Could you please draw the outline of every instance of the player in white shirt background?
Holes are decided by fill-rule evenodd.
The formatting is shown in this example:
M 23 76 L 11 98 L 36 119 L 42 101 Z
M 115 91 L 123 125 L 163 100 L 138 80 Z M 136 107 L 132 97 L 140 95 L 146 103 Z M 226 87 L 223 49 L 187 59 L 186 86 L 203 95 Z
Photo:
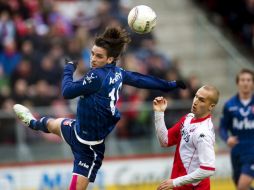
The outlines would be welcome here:
M 167 100 L 162 97 L 156 97 L 153 102 L 153 107 L 155 114 L 155 127 L 157 136 L 162 147 L 167 147 L 177 145 L 174 157 L 173 169 L 170 178 L 162 182 L 158 188 L 158 190 L 166 190 L 170 189 L 179 190 L 210 190 L 210 181 L 209 177 L 213 175 L 215 171 L 215 150 L 214 152 L 215 135 L 213 125 L 211 118 L 211 113 L 218 101 L 219 97 L 219 92 L 216 87 L 209 85 L 205 85 L 197 91 L 192 104 L 191 113 L 184 116 L 171 128 L 167 129 L 164 119 L 164 112 L 167 107 Z

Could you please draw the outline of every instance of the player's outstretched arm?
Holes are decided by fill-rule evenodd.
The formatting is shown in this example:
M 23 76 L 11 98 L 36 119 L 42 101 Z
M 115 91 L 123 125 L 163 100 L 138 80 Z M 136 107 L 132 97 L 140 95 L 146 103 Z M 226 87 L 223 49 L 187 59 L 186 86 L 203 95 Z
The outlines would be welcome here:
M 125 84 L 139 88 L 148 89 L 154 89 L 164 91 L 166 92 L 177 88 L 185 89 L 186 87 L 185 83 L 184 82 L 180 80 L 174 81 L 167 81 L 153 76 L 140 74 L 140 73 L 122 70 L 123 80 L 123 84 Z

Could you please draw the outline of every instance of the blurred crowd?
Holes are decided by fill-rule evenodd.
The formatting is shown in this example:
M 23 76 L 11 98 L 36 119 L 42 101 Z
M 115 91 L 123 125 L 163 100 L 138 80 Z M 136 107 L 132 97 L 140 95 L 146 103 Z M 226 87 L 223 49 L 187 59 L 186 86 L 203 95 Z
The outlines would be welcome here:
M 233 0 L 235 1 L 227 0 L 194 0 L 204 6 L 212 16 L 213 21 L 225 27 L 230 29 L 236 38 L 237 39 L 241 42 L 245 44 L 246 46 L 252 50 L 254 50 L 254 0 Z
M 79 1 L 71 0 L 67 1 L 45 0 L 0 0 L 0 109 L 6 112 L 12 112 L 12 108 L 13 104 L 18 103 L 31 107 L 47 107 L 47 110 L 51 110 L 51 116 L 60 117 L 69 117 L 73 116 L 74 111 L 70 110 L 69 105 L 73 103 L 63 99 L 61 93 L 61 78 L 64 62 L 66 56 L 72 59 L 80 61 L 74 77 L 76 81 L 89 69 L 90 49 L 94 36 L 102 31 L 108 26 L 121 26 L 129 30 L 127 23 L 127 16 L 131 7 L 128 1 L 111 0 Z M 200 85 L 199 79 L 195 75 L 191 76 L 187 79 L 183 78 L 180 67 L 181 65 L 180 61 L 166 56 L 157 50 L 156 43 L 156 39 L 153 33 L 141 35 L 129 31 L 132 37 L 132 41 L 126 52 L 122 57 L 118 64 L 124 68 L 129 70 L 152 75 L 169 80 L 184 79 L 188 85 L 188 90 L 176 90 L 172 93 L 162 94 L 162 92 L 142 90 L 126 86 L 122 92 L 119 103 L 119 109 L 123 110 L 122 119 L 118 124 L 116 133 L 119 138 L 128 138 L 141 136 L 149 132 L 146 127 L 151 121 L 151 113 L 144 111 L 137 111 L 132 108 L 139 108 L 145 105 L 145 102 L 150 101 L 157 95 L 165 95 L 169 100 L 182 99 L 187 100 L 192 99 L 195 92 Z

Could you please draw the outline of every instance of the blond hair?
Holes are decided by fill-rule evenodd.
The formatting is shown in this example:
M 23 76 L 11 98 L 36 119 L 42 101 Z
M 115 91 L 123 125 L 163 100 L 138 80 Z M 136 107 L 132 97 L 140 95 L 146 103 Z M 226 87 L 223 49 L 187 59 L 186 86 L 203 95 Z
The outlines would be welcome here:
M 217 104 L 219 100 L 219 96 L 220 94 L 218 90 L 215 86 L 211 85 L 205 85 L 202 87 L 200 87 L 206 89 L 206 90 L 211 92 L 212 95 L 209 97 L 213 104 L 214 102 L 215 106 Z

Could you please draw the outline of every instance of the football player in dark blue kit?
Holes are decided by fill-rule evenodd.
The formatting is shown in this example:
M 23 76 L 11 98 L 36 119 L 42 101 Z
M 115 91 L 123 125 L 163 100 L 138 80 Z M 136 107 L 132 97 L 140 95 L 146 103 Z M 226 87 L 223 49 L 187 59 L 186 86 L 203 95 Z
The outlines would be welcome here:
M 21 121 L 27 126 L 35 130 L 53 133 L 63 138 L 71 147 L 74 157 L 74 163 L 72 180 L 70 186 L 70 190 L 85 190 L 90 182 L 94 182 L 98 170 L 101 166 L 105 149 L 104 140 L 113 129 L 120 118 L 120 114 L 116 107 L 116 103 L 119 97 L 119 92 L 123 84 L 130 85 L 138 88 L 162 90 L 166 92 L 176 88 L 185 88 L 185 84 L 181 81 L 167 81 L 150 76 L 128 71 L 116 66 L 116 62 L 130 40 L 128 33 L 124 30 L 119 28 L 107 28 L 104 33 L 96 37 L 94 44 L 91 50 L 91 69 L 78 81 L 73 82 L 73 73 L 76 67 L 76 63 L 72 61 L 67 60 L 65 65 L 62 83 L 62 94 L 65 99 L 71 99 L 79 97 L 76 119 L 61 118 L 55 119 L 46 117 L 36 120 L 29 110 L 29 109 L 19 104 L 14 105 L 14 110 Z
M 254 81 L 254 72 L 248 69 L 242 69 L 239 73 L 236 78 L 236 82 L 238 87 L 238 93 L 226 102 L 224 106 L 223 113 L 220 124 L 220 135 L 227 144 L 231 149 L 231 158 L 233 173 L 233 180 L 238 190 L 247 190 L 252 189 L 251 184 L 254 178 L 254 97 L 253 93 Z

